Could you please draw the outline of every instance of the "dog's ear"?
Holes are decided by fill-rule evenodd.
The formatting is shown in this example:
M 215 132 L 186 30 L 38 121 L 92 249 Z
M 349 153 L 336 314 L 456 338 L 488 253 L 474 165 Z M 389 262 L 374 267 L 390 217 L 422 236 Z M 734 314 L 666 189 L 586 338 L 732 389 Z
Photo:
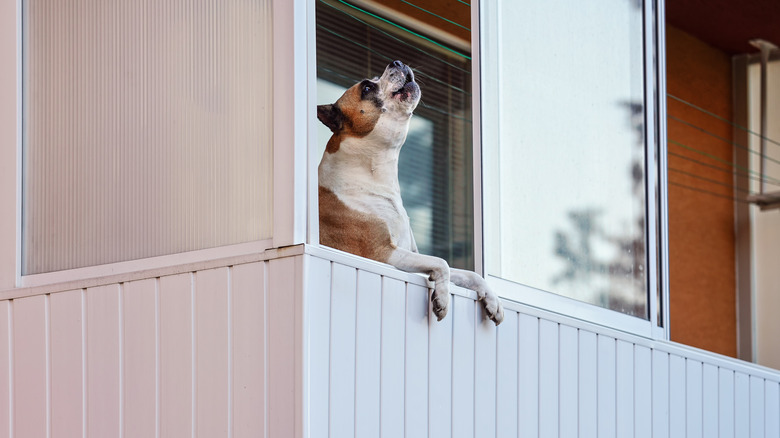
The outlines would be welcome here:
M 343 126 L 344 115 L 338 107 L 332 104 L 327 105 L 317 105 L 317 118 L 334 133 L 340 131 Z

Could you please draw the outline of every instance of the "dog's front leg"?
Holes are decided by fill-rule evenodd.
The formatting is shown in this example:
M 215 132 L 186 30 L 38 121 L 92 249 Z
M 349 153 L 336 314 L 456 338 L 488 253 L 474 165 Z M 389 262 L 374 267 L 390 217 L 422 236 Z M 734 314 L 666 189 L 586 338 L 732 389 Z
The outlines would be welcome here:
M 450 299 L 449 292 L 450 269 L 446 261 L 440 258 L 421 254 L 403 249 L 395 248 L 386 262 L 401 270 L 409 272 L 420 273 L 425 273 L 429 275 L 430 280 L 434 282 L 434 289 L 431 296 L 432 308 L 438 320 L 443 319 L 448 312 L 448 307 Z
M 452 282 L 457 285 L 475 291 L 480 301 L 482 301 L 488 318 L 493 321 L 496 325 L 500 324 L 503 320 L 504 316 L 503 307 L 498 297 L 489 287 L 485 279 L 475 272 L 451 268 L 450 273 Z

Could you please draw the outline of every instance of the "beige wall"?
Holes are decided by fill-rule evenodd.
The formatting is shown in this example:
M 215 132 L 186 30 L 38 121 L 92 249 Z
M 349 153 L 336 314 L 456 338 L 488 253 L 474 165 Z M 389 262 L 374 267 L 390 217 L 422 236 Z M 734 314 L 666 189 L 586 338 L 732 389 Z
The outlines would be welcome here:
M 680 119 L 726 139 L 732 139 L 731 126 L 675 99 L 668 98 L 669 182 L 670 327 L 672 340 L 730 356 L 737 355 L 736 333 L 734 218 L 731 168 L 722 162 L 732 162 L 732 145 L 675 120 Z M 731 121 L 731 60 L 726 54 L 671 26 L 667 30 L 667 88 L 669 94 L 701 107 Z M 690 160 L 726 169 L 718 171 Z M 679 144 L 696 149 L 717 159 L 689 150 Z M 716 181 L 705 181 L 690 174 Z
M 751 209 L 752 255 L 752 271 L 754 304 L 755 356 L 757 363 L 780 370 L 780 319 L 777 314 L 780 307 L 780 272 L 777 268 L 780 260 L 780 210 L 761 211 L 754 205 Z M 768 69 L 767 99 L 767 139 L 780 140 L 780 62 L 771 62 Z M 749 69 L 749 98 L 750 127 L 753 132 L 760 132 L 760 64 L 753 64 Z M 766 160 L 765 175 L 780 180 L 780 164 Z M 780 146 L 767 142 L 767 156 L 775 160 L 780 159 Z M 754 150 L 760 150 L 760 138 L 751 134 L 750 148 Z M 758 157 L 754 154 L 752 158 L 751 168 L 756 171 L 760 169 Z M 776 192 L 780 189 L 777 185 L 767 184 L 765 189 L 767 193 Z M 754 180 L 751 189 L 754 193 L 759 191 L 758 184 Z

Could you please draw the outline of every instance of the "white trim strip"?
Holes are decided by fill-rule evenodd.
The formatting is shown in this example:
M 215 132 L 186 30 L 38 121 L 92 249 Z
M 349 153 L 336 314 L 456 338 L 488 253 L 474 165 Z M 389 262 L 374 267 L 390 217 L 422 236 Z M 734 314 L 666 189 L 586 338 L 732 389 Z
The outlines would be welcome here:
M 273 19 L 273 130 L 274 155 L 273 198 L 273 247 L 281 247 L 303 243 L 306 237 L 307 209 L 307 151 L 309 115 L 309 87 L 315 75 L 309 61 L 315 54 L 307 54 L 309 33 L 308 2 L 300 0 L 271 0 Z
M 92 287 L 97 286 L 158 277 L 219 267 L 230 266 L 292 256 L 301 255 L 304 251 L 302 245 L 283 248 L 251 251 L 251 244 L 242 251 L 225 251 L 222 256 L 206 257 L 200 257 L 195 260 L 190 260 L 183 254 L 158 258 L 142 260 L 135 266 L 130 262 L 113 265 L 106 265 L 97 273 L 90 271 L 81 276 L 74 275 L 62 281 L 52 281 L 34 285 L 28 285 L 18 288 L 0 291 L 0 300 L 11 299 Z M 223 250 L 234 247 L 219 248 Z

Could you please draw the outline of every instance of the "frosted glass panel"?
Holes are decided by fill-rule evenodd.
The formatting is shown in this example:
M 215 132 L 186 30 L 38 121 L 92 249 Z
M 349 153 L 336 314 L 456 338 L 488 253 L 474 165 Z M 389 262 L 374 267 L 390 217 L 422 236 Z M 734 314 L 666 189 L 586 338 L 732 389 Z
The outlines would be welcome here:
M 484 101 L 486 126 L 495 126 L 498 132 L 485 128 L 485 173 L 487 274 L 647 319 L 647 299 L 645 271 L 645 191 L 643 3 L 636 0 L 502 0 L 493 31 L 499 41 L 496 51 L 486 53 L 484 67 L 488 89 L 495 86 L 495 100 L 489 95 Z
M 272 207 L 271 17 L 269 1 L 199 0 L 105 2 L 96 0 L 32 0 L 24 2 L 23 274 L 33 274 L 148 257 L 270 238 L 272 234 Z

